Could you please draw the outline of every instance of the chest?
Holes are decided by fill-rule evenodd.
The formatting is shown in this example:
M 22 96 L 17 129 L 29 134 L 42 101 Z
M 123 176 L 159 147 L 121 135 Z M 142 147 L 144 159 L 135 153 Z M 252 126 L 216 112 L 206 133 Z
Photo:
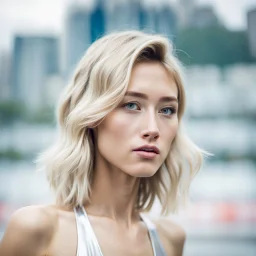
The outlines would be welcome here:
M 71 221 L 67 222 L 64 221 L 59 223 L 51 248 L 49 256 L 101 256 L 100 251 L 105 256 L 113 256 L 117 255 L 128 256 L 154 256 L 152 245 L 148 232 L 146 228 L 132 231 L 133 232 L 125 232 L 108 223 L 99 222 L 91 220 L 92 224 L 91 227 L 79 225 L 77 230 L 76 222 Z M 89 255 L 85 252 L 90 246 L 93 252 Z
M 143 256 L 145 255 L 150 256 L 154 256 L 153 248 L 151 242 L 150 238 L 147 231 L 132 232 L 131 233 L 127 232 L 123 232 L 114 228 L 110 229 L 105 229 L 102 227 L 95 227 L 94 232 L 97 238 L 97 242 L 103 255 L 104 256 L 120 255 L 125 256 Z
M 144 224 L 137 224 L 130 227 L 129 229 L 122 227 L 115 222 L 110 220 L 106 220 L 99 218 L 90 217 L 90 225 L 85 227 L 88 232 L 84 235 L 91 238 L 87 243 L 88 244 L 92 243 L 94 248 L 98 248 L 99 253 L 102 253 L 103 256 L 118 255 L 129 256 L 136 256 L 145 255 L 152 256 L 154 255 L 152 246 L 148 231 Z M 80 238 L 79 244 L 83 243 Z

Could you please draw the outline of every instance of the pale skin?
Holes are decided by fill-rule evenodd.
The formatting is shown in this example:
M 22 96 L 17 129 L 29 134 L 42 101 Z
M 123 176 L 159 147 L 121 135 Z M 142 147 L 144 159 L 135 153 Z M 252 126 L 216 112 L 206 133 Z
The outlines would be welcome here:
M 95 128 L 96 144 L 96 156 L 95 175 L 92 190 L 91 203 L 84 206 L 89 216 L 90 221 L 98 240 L 104 256 L 122 255 L 127 256 L 154 256 L 146 226 L 139 218 L 139 213 L 134 210 L 134 205 L 138 191 L 139 177 L 150 177 L 154 175 L 166 158 L 178 128 L 178 119 L 177 115 L 178 105 L 177 99 L 178 91 L 174 80 L 161 63 L 155 62 L 145 62 L 135 65 L 132 72 L 127 94 L 117 108 L 109 114 L 99 126 Z M 77 238 L 75 216 L 73 210 L 59 207 L 55 205 L 47 205 L 45 206 L 32 206 L 23 208 L 17 211 L 12 215 L 3 238 L 0 244 L 0 255 L 17 256 L 76 256 Z M 181 256 L 185 239 L 185 233 L 182 228 L 168 219 L 163 218 L 154 221 L 161 241 L 168 256 Z M 143 145 L 153 145 L 159 148 L 160 153 L 152 159 L 145 159 L 132 150 Z M 141 93 L 135 95 L 134 92 Z

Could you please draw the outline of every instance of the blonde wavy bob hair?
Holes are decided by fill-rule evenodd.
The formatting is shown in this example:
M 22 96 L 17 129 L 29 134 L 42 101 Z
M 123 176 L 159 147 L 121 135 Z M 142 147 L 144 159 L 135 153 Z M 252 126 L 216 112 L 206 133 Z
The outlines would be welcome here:
M 141 178 L 139 191 L 135 208 L 142 211 L 150 211 L 156 198 L 160 202 L 163 214 L 175 211 L 182 200 L 187 198 L 190 181 L 200 168 L 202 163 L 202 157 L 205 152 L 197 147 L 182 131 L 180 122 L 184 112 L 185 104 L 185 97 L 182 70 L 178 60 L 174 55 L 172 45 L 165 37 L 158 35 L 152 35 L 137 31 L 127 31 L 109 34 L 94 42 L 88 49 L 78 65 L 73 78 L 61 97 L 58 108 L 59 137 L 53 145 L 39 157 L 38 162 L 47 173 L 48 180 L 56 195 L 56 203 L 62 206 L 73 207 L 90 202 L 91 186 L 93 178 L 95 155 L 95 148 L 92 128 L 96 127 L 109 113 L 119 105 L 123 98 L 127 89 L 133 67 L 137 62 L 154 61 L 161 62 L 174 78 L 177 84 L 179 105 L 178 112 L 179 128 L 167 158 L 155 175 L 149 178 Z

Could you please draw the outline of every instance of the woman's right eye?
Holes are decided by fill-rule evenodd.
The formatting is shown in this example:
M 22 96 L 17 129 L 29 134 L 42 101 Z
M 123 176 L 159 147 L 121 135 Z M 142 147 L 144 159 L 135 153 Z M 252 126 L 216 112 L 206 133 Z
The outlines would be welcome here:
M 124 104 L 124 107 L 128 109 L 129 110 L 139 110 L 140 109 L 138 105 L 139 104 L 137 104 L 133 102 L 129 102 L 129 103 Z

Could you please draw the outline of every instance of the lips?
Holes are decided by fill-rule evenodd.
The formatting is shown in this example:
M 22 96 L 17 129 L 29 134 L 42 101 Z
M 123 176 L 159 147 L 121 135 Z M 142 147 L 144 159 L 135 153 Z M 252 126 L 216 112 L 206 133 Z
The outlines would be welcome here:
M 144 145 L 142 146 L 137 148 L 132 151 L 139 151 L 151 153 L 159 154 L 160 152 L 158 148 L 154 146 L 148 145 Z

